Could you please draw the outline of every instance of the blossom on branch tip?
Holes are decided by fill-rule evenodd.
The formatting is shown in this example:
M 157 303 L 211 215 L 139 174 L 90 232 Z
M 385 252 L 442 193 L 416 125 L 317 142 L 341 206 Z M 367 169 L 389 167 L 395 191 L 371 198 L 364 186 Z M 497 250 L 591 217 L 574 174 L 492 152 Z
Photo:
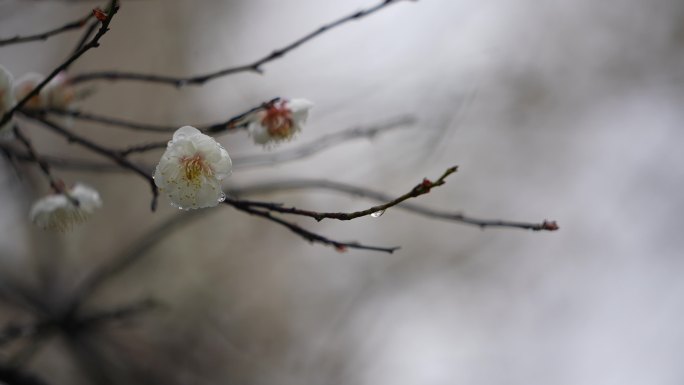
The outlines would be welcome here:
M 308 117 L 309 110 L 313 107 L 313 103 L 305 99 L 294 99 L 290 100 L 280 100 L 267 105 L 264 109 L 257 112 L 252 117 L 248 128 L 249 132 L 255 143 L 265 145 L 272 143 L 277 143 L 291 140 L 294 135 L 301 130 Z
M 39 94 L 33 97 L 27 102 L 25 106 L 30 109 L 42 109 L 47 108 L 66 109 L 76 98 L 76 93 L 67 75 L 63 72 L 52 79 L 41 90 Z M 14 89 L 14 95 L 17 100 L 21 100 L 42 82 L 45 78 L 44 76 L 36 73 L 30 73 L 23 76 L 15 82 Z
M 102 207 L 102 202 L 98 192 L 90 187 L 80 184 L 76 184 L 73 188 L 66 190 L 64 194 L 55 194 L 44 197 L 34 203 L 29 214 L 30 220 L 39 227 L 45 230 L 65 232 L 71 229 L 73 225 L 85 222 L 96 209 Z
M 156 168 L 154 176 L 155 183 L 170 199 L 173 206 L 182 209 L 193 209 L 216 206 L 226 198 L 221 188 L 221 181 L 232 173 L 232 163 L 228 153 L 215 139 L 202 133 L 196 128 L 189 126 L 185 126 L 178 129 L 169 143 Z
M 15 104 L 15 100 L 12 88 L 13 86 L 13 78 L 10 72 L 0 65 L 0 118 L 11 109 Z M 11 120 L 0 127 L 0 136 L 4 136 L 7 132 L 11 132 Z

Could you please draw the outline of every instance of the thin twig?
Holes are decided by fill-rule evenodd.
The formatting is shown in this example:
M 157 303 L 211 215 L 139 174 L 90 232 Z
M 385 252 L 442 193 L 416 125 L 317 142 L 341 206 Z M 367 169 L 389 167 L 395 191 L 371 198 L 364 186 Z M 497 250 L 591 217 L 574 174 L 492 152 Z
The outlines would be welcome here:
M 243 200 L 231 197 L 226 198 L 225 203 L 229 205 L 234 205 L 238 204 L 250 207 L 257 207 L 269 211 L 288 214 L 311 217 L 318 221 L 325 219 L 350 220 L 370 215 L 376 213 L 382 213 L 386 210 L 407 200 L 413 198 L 429 193 L 432 188 L 443 185 L 448 176 L 457 171 L 457 166 L 448 168 L 435 182 L 425 179 L 415 186 L 408 192 L 395 199 L 389 200 L 385 203 L 368 208 L 364 210 L 346 213 L 344 212 L 319 212 L 299 209 L 292 207 L 283 207 L 282 205 L 270 202 L 259 202 Z
M 123 167 L 134 172 L 146 180 L 150 186 L 153 196 L 151 204 L 151 210 L 156 211 L 157 199 L 159 194 L 158 189 L 152 177 L 149 173 L 116 152 L 101 145 L 95 143 L 86 138 L 82 137 L 59 125 L 42 117 L 33 115 L 23 115 L 44 124 L 43 125 L 67 139 L 70 142 L 76 143 L 93 152 L 108 158 Z
M 394 119 L 385 123 L 370 127 L 359 127 L 350 129 L 324 136 L 316 140 L 293 149 L 272 153 L 251 155 L 247 155 L 233 158 L 233 170 L 274 165 L 301 159 L 311 156 L 328 148 L 341 145 L 345 142 L 361 138 L 367 138 L 371 139 L 380 134 L 395 129 L 401 128 L 415 123 L 415 119 L 410 116 L 403 116 Z
M 227 192 L 229 196 L 238 197 L 246 195 L 264 194 L 280 191 L 305 190 L 316 189 L 333 191 L 369 199 L 380 202 L 386 202 L 392 198 L 383 193 L 362 187 L 332 181 L 316 179 L 295 179 L 262 183 L 231 190 Z M 545 220 L 540 223 L 536 223 L 502 220 L 493 220 L 474 218 L 458 212 L 449 212 L 426 207 L 418 203 L 404 202 L 397 205 L 397 209 L 403 209 L 426 217 L 445 220 L 479 227 L 483 229 L 491 227 L 514 228 L 537 231 L 555 231 L 559 228 L 555 221 L 549 221 Z
M 49 164 L 39 155 L 33 146 L 29 138 L 25 136 L 18 126 L 14 124 L 13 130 L 16 137 L 24 146 L 30 159 L 38 164 L 39 168 L 48 180 L 51 187 L 55 192 L 63 194 L 73 202 L 78 207 L 78 201 L 74 202 L 72 197 L 68 194 L 65 194 L 63 183 L 58 182 L 52 175 Z
M 138 81 L 167 84 L 178 87 L 182 87 L 188 85 L 201 85 L 208 81 L 224 76 L 244 72 L 263 73 L 262 66 L 277 59 L 281 58 L 294 49 L 322 34 L 334 28 L 351 21 L 360 19 L 376 12 L 386 7 L 399 2 L 403 0 L 385 0 L 370 8 L 356 12 L 333 22 L 324 25 L 289 44 L 279 49 L 274 50 L 269 54 L 251 63 L 228 68 L 205 74 L 187 77 L 179 77 L 137 73 L 133 72 L 106 71 L 86 73 L 78 75 L 73 78 L 74 83 L 103 79 L 108 80 L 123 80 Z
M 32 35 L 24 36 L 20 36 L 18 35 L 11 38 L 0 39 L 0 47 L 13 44 L 25 43 L 35 41 L 46 40 L 51 37 L 58 34 L 72 30 L 81 28 L 85 25 L 87 21 L 93 17 L 93 13 L 89 12 L 86 16 L 61 26 L 48 31 Z
M 99 21 L 95 21 L 89 24 L 89 26 L 83 34 L 81 38 L 75 47 L 73 52 L 75 53 L 76 52 L 82 48 L 90 38 L 97 28 L 98 24 L 99 26 Z M 90 13 L 93 14 L 94 16 L 94 13 Z
M 67 116 L 79 120 L 88 121 L 121 128 L 142 131 L 164 133 L 171 133 L 176 131 L 182 125 L 162 125 L 136 122 L 119 118 L 111 117 L 75 110 L 46 109 L 44 110 L 28 110 L 27 112 L 31 114 L 52 114 L 60 116 Z M 244 128 L 246 125 L 244 118 L 279 100 L 281 98 L 274 98 L 269 101 L 261 104 L 246 111 L 221 122 L 196 126 L 201 131 L 212 133 L 228 132 Z
M 312 232 L 301 227 L 296 224 L 274 216 L 270 212 L 254 209 L 248 204 L 240 202 L 232 202 L 229 205 L 240 211 L 248 213 L 252 215 L 258 216 L 283 226 L 303 238 L 313 243 L 315 242 L 330 246 L 341 252 L 345 251 L 349 248 L 385 252 L 390 254 L 401 248 L 399 247 L 383 247 L 363 245 L 357 242 L 344 242 L 336 241 L 318 234 Z
M 101 22 L 100 28 L 93 38 L 82 47 L 71 55 L 60 65 L 56 68 L 38 85 L 22 99 L 17 102 L 12 108 L 2 115 L 0 119 L 0 127 L 8 122 L 16 112 L 23 108 L 26 103 L 35 96 L 39 94 L 42 89 L 54 78 L 62 72 L 69 68 L 75 61 L 88 51 L 99 46 L 99 41 L 109 29 L 109 25 L 113 17 L 118 10 L 117 0 L 110 0 L 109 8 L 109 13 L 103 22 Z

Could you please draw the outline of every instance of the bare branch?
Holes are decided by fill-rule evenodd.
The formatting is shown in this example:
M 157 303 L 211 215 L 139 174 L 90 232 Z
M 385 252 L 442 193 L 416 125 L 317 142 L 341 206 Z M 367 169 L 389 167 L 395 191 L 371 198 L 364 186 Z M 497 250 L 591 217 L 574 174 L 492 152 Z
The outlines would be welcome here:
M 48 162 L 43 159 L 37 153 L 28 137 L 25 136 L 17 125 L 14 125 L 13 130 L 16 137 L 24 146 L 26 148 L 29 159 L 37 163 L 42 172 L 48 180 L 51 187 L 56 193 L 65 193 L 63 183 L 58 182 L 52 175 Z M 64 194 L 67 198 L 72 199 L 68 194 Z M 74 202 L 71 203 L 75 203 L 78 207 L 78 201 Z
M 280 218 L 273 216 L 270 212 L 255 209 L 248 204 L 239 201 L 228 203 L 228 204 L 238 210 L 266 219 L 283 226 L 306 240 L 313 243 L 315 242 L 334 247 L 337 250 L 342 252 L 350 248 L 385 252 L 390 254 L 399 249 L 401 247 L 381 247 L 364 245 L 357 242 L 344 242 L 336 241 L 312 232 L 301 227 L 294 223 L 286 221 Z
M 33 115 L 48 114 L 71 117 L 79 120 L 88 121 L 121 128 L 139 131 L 143 131 L 165 133 L 171 133 L 176 131 L 181 125 L 162 125 L 136 122 L 123 119 L 99 115 L 77 110 L 44 109 L 46 110 L 27 110 L 26 112 Z M 248 116 L 281 99 L 276 97 L 267 102 L 263 103 L 244 112 L 234 116 L 225 121 L 215 123 L 196 126 L 201 132 L 214 133 L 230 132 L 246 127 L 246 122 L 242 121 Z
M 414 118 L 407 116 L 403 116 L 382 124 L 373 127 L 365 128 L 359 127 L 328 135 L 294 149 L 274 153 L 239 156 L 231 158 L 234 170 L 279 164 L 305 158 L 312 155 L 334 146 L 341 145 L 342 143 L 360 138 L 372 138 L 383 132 L 407 126 L 415 122 Z M 135 153 L 142 153 L 155 150 L 166 149 L 168 141 L 160 141 L 131 146 L 119 151 L 122 156 L 126 156 Z
M 434 182 L 427 179 L 413 187 L 413 189 L 397 198 L 380 205 L 374 206 L 364 210 L 347 213 L 341 212 L 319 212 L 299 209 L 292 207 L 284 207 L 279 204 L 268 202 L 259 202 L 243 200 L 231 197 L 226 198 L 225 203 L 231 205 L 244 205 L 250 207 L 256 207 L 274 212 L 311 217 L 318 221 L 325 219 L 350 220 L 370 215 L 376 213 L 380 213 L 409 199 L 414 198 L 429 193 L 433 187 L 444 185 L 446 177 L 457 171 L 457 166 L 449 168 Z
M 365 188 L 347 184 L 325 180 L 315 179 L 295 179 L 262 183 L 231 190 L 227 192 L 229 196 L 237 196 L 252 195 L 283 191 L 319 189 L 333 191 L 369 199 L 380 202 L 390 201 L 391 197 L 383 193 Z M 395 207 L 431 218 L 446 220 L 479 227 L 483 229 L 491 227 L 514 228 L 537 231 L 554 231 L 559 228 L 555 221 L 543 221 L 539 223 L 533 223 L 503 220 L 491 220 L 474 218 L 458 212 L 448 212 L 430 208 L 420 204 L 409 202 L 402 202 Z
M 30 99 L 39 94 L 42 89 L 54 78 L 60 73 L 68 68 L 79 58 L 88 51 L 99 46 L 99 41 L 109 29 L 109 25 L 113 17 L 118 10 L 117 0 L 110 0 L 108 9 L 109 13 L 103 22 L 101 22 L 100 28 L 93 38 L 82 47 L 71 55 L 60 65 L 56 68 L 39 84 L 21 100 L 20 100 L 0 118 L 0 127 L 8 122 L 16 112 L 23 108 Z
M 24 36 L 20 36 L 18 35 L 11 38 L 0 39 L 0 47 L 13 44 L 25 43 L 35 41 L 46 40 L 51 37 L 68 31 L 82 28 L 86 23 L 90 19 L 93 17 L 93 13 L 89 12 L 86 16 L 61 26 L 48 31 L 32 35 Z
M 74 83 L 103 79 L 113 81 L 120 80 L 139 81 L 172 85 L 180 88 L 187 85 L 201 85 L 208 81 L 224 76 L 244 72 L 263 73 L 262 66 L 283 56 L 307 42 L 328 31 L 353 20 L 357 20 L 374 13 L 386 7 L 399 2 L 403 0 L 385 0 L 370 8 L 356 12 L 352 14 L 322 26 L 291 43 L 279 49 L 274 50 L 269 54 L 251 63 L 228 68 L 205 74 L 188 77 L 178 77 L 130 72 L 108 71 L 86 73 L 73 77 Z

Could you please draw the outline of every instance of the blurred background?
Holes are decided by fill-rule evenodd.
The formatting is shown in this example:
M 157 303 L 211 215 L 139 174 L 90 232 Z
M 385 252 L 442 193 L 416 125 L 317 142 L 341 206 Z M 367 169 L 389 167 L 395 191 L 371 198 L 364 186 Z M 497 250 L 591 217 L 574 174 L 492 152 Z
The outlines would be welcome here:
M 264 67 L 264 75 L 240 74 L 186 88 L 131 82 L 93 82 L 95 94 L 77 107 L 86 111 L 149 123 L 186 125 L 219 121 L 276 96 L 308 98 L 316 103 L 306 127 L 296 140 L 278 147 L 274 153 L 350 127 L 369 127 L 407 114 L 416 117 L 415 125 L 367 140 L 350 141 L 303 160 L 256 169 L 238 170 L 224 183 L 227 190 L 258 182 L 291 178 L 323 178 L 401 195 L 425 177 L 436 178 L 450 165 L 461 166 L 447 184 L 418 199 L 426 206 L 480 217 L 527 221 L 558 220 L 560 231 L 540 233 L 509 229 L 479 229 L 390 209 L 381 217 L 342 222 L 295 219 L 300 225 L 333 238 L 402 248 L 392 255 L 311 245 L 281 227 L 224 207 L 194 212 L 145 251 L 144 257 L 101 285 L 87 300 L 83 311 L 112 309 L 150 298 L 163 306 L 80 334 L 14 341 L 0 349 L 0 358 L 51 383 L 284 384 L 681 384 L 684 378 L 680 360 L 684 353 L 682 257 L 684 154 L 678 147 L 684 142 L 684 2 L 677 0 L 505 0 L 424 0 L 400 3 L 329 32 Z M 87 53 L 70 72 L 112 69 L 171 75 L 195 74 L 250 62 L 341 16 L 377 3 L 369 0 L 319 1 L 125 0 L 100 48 Z M 161 198 L 158 212 L 149 213 L 149 187 L 135 175 L 57 171 L 67 183 L 81 181 L 99 189 L 105 205 L 88 223 L 65 235 L 45 233 L 27 222 L 30 203 L 48 191 L 44 179 L 28 164 L 19 178 L 5 162 L 2 172 L 0 219 L 0 319 L 5 325 L 31 323 L 36 314 L 18 303 L 35 302 L 50 310 L 67 304 L 78 284 L 99 266 L 124 252 L 172 217 L 184 215 Z M 0 0 L 0 37 L 44 31 L 86 14 L 97 2 Z M 40 42 L 0 48 L 0 63 L 18 77 L 27 72 L 49 73 L 74 47 L 81 33 L 71 32 Z M 369 207 L 369 201 L 332 192 L 298 190 L 257 197 L 315 210 L 348 211 Z M 167 138 L 163 135 L 128 131 L 76 121 L 73 128 L 96 141 L 116 147 Z M 26 124 L 26 130 L 42 154 L 90 155 L 40 127 Z M 219 137 L 231 156 L 263 153 L 244 132 Z M 134 158 L 153 165 L 162 152 Z

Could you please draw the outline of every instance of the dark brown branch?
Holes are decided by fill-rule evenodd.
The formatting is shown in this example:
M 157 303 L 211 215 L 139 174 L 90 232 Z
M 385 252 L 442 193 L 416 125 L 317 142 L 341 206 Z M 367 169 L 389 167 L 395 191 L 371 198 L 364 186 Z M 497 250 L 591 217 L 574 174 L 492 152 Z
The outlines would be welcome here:
M 0 39 L 0 47 L 13 44 L 25 43 L 35 41 L 43 41 L 55 35 L 72 30 L 79 29 L 83 27 L 87 22 L 87 21 L 93 17 L 93 13 L 89 12 L 86 16 L 74 21 L 68 23 L 60 27 L 58 27 L 48 31 L 32 35 L 24 36 L 15 36 L 11 38 Z
M 59 125 L 42 117 L 33 115 L 23 115 L 44 124 L 43 125 L 65 138 L 70 142 L 76 143 L 89 150 L 110 159 L 119 165 L 137 174 L 146 180 L 150 186 L 153 197 L 150 210 L 154 211 L 156 207 L 158 195 L 158 189 L 152 177 L 149 173 L 119 154 L 101 145 L 95 143 L 86 138 L 82 137 Z
M 412 116 L 397 117 L 391 121 L 368 128 L 358 127 L 324 136 L 316 140 L 293 149 L 274 153 L 241 156 L 233 158 L 233 169 L 240 169 L 273 165 L 305 158 L 331 147 L 341 145 L 342 143 L 360 138 L 367 138 L 371 139 L 381 133 L 410 125 L 416 122 Z
M 262 66 L 277 59 L 281 58 L 291 51 L 305 43 L 330 30 L 351 21 L 360 19 L 376 12 L 386 7 L 399 2 L 403 0 L 385 0 L 370 8 L 359 11 L 330 23 L 324 25 L 291 43 L 279 49 L 274 50 L 269 54 L 251 63 L 228 68 L 200 75 L 188 77 L 179 77 L 137 73 L 133 72 L 106 71 L 86 73 L 76 76 L 72 79 L 76 83 L 101 79 L 110 80 L 120 80 L 139 81 L 166 84 L 178 87 L 182 87 L 188 85 L 201 85 L 208 81 L 224 76 L 244 72 L 263 73 Z
M 292 207 L 283 207 L 282 205 L 269 202 L 259 202 L 243 200 L 231 197 L 226 198 L 225 203 L 229 205 L 244 205 L 250 207 L 257 207 L 269 211 L 288 214 L 311 217 L 318 221 L 325 219 L 350 220 L 370 215 L 376 213 L 382 213 L 386 210 L 399 204 L 409 199 L 414 198 L 429 193 L 432 188 L 443 185 L 448 176 L 457 171 L 457 167 L 449 168 L 434 182 L 427 179 L 413 187 L 410 191 L 395 199 L 389 200 L 385 203 L 371 207 L 365 210 L 346 213 L 342 212 L 319 212 L 299 209 Z
M 8 122 L 16 112 L 22 109 L 27 102 L 35 96 L 39 94 L 42 89 L 54 78 L 63 71 L 67 70 L 75 61 L 88 51 L 99 46 L 99 41 L 109 29 L 109 25 L 113 17 L 118 10 L 117 0 L 110 0 L 109 8 L 109 13 L 105 20 L 101 22 L 100 28 L 90 41 L 71 55 L 60 65 L 56 68 L 38 85 L 22 99 L 17 102 L 14 107 L 5 113 L 0 120 L 0 127 Z
M 43 159 L 37 153 L 28 137 L 27 138 L 16 124 L 13 128 L 16 138 L 23 144 L 26 149 L 27 153 L 29 159 L 37 163 L 42 172 L 48 180 L 51 187 L 56 193 L 65 193 L 63 183 L 58 182 L 52 175 L 48 162 Z M 78 206 L 78 201 L 71 202 Z M 69 198 L 71 198 L 68 194 L 64 194 Z
M 83 34 L 81 38 L 75 47 L 73 52 L 75 53 L 76 52 L 82 48 L 90 38 L 97 28 L 98 24 L 99 26 L 99 21 L 95 20 L 97 21 L 92 22 Z M 94 15 L 94 12 L 90 14 Z
M 31 114 L 52 114 L 60 116 L 67 116 L 75 119 L 103 124 L 105 125 L 140 131 L 167 133 L 175 132 L 181 125 L 162 125 L 136 122 L 128 120 L 89 113 L 77 110 L 45 109 L 47 110 L 28 110 L 27 112 Z M 209 133 L 218 133 L 232 131 L 246 127 L 246 122 L 243 122 L 244 118 L 254 113 L 279 100 L 281 98 L 273 98 L 273 99 L 258 106 L 241 113 L 221 122 L 196 126 L 201 131 Z M 138 151 L 129 151 L 133 153 Z
M 314 243 L 315 242 L 334 247 L 337 250 L 343 252 L 350 248 L 375 251 L 385 252 L 390 254 L 399 249 L 401 247 L 381 247 L 364 245 L 357 242 L 344 242 L 336 241 L 312 232 L 301 227 L 294 223 L 282 219 L 273 215 L 267 211 L 258 210 L 242 202 L 232 202 L 229 205 L 240 211 L 253 215 L 258 216 L 283 226 L 308 241 Z
M 365 198 L 384 203 L 392 198 L 383 193 L 357 186 L 325 180 L 309 179 L 294 180 L 278 181 L 258 184 L 228 191 L 228 195 L 237 197 L 246 195 L 261 194 L 282 191 L 317 189 L 328 190 Z M 404 202 L 397 205 L 397 209 L 402 209 L 420 215 L 431 218 L 446 220 L 479 227 L 483 229 L 491 227 L 514 228 L 537 231 L 554 231 L 559 228 L 555 221 L 543 221 L 539 223 L 535 223 L 501 220 L 491 220 L 475 218 L 456 212 L 447 212 L 427 207 L 420 204 L 409 202 Z

